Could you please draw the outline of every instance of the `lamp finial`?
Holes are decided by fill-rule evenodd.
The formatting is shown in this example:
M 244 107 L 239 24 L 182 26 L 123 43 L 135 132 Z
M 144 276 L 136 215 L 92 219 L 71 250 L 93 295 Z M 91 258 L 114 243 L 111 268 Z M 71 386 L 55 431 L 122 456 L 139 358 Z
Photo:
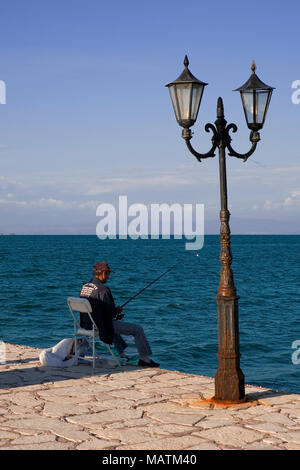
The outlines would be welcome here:
M 184 66 L 187 67 L 188 67 L 189 63 L 189 61 L 187 55 L 185 55 L 184 62 Z
M 217 117 L 218 119 L 223 118 L 224 118 L 224 108 L 223 101 L 221 97 L 219 97 L 217 103 Z
M 251 66 L 252 73 L 255 73 L 256 69 L 256 65 L 254 60 L 253 59 Z

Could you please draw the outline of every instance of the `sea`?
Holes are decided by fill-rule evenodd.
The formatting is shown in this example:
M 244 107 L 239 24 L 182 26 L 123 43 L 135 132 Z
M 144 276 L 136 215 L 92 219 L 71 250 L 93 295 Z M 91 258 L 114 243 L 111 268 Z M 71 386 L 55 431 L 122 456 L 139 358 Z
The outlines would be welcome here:
M 152 281 L 178 262 L 177 266 L 126 305 L 123 312 L 127 321 L 142 325 L 153 351 L 153 359 L 159 362 L 162 368 L 213 377 L 218 367 L 217 307 L 216 298 L 220 274 L 220 240 L 218 235 L 205 235 L 203 249 L 198 251 L 186 250 L 186 240 L 172 237 L 168 239 L 100 239 L 93 235 L 1 235 L 0 240 L 0 280 L 1 284 L 0 341 L 45 349 L 54 346 L 62 339 L 73 336 L 73 321 L 66 302 L 67 296 L 79 296 L 82 284 L 92 279 L 92 265 L 98 261 L 107 261 L 114 271 L 111 275 L 108 283 L 117 305 L 121 305 Z M 241 368 L 245 376 L 245 383 L 292 393 L 300 393 L 300 314 L 299 310 L 300 290 L 300 235 L 231 235 L 231 246 L 233 258 L 232 267 L 239 300 L 239 318 L 241 361 Z

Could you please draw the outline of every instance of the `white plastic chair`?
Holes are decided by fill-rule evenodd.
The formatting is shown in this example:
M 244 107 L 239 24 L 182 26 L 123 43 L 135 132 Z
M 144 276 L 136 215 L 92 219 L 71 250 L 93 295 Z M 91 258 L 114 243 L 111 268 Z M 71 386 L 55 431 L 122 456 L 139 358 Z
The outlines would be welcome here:
M 74 321 L 74 328 L 75 350 L 75 356 L 77 356 L 77 337 L 82 336 L 86 337 L 90 344 L 90 338 L 92 341 L 92 356 L 93 368 L 95 368 L 95 359 L 100 356 L 95 352 L 95 342 L 96 338 L 106 346 L 111 355 L 116 361 L 119 366 L 122 366 L 119 360 L 112 350 L 109 344 L 102 342 L 99 337 L 99 333 L 96 325 L 91 315 L 92 309 L 89 301 L 84 298 L 68 297 L 67 302 Z M 78 322 L 75 311 L 77 312 L 88 315 L 91 321 L 93 326 L 92 330 L 88 330 L 80 327 L 80 323 Z M 83 357 L 78 356 L 81 359 L 90 361 L 90 359 Z

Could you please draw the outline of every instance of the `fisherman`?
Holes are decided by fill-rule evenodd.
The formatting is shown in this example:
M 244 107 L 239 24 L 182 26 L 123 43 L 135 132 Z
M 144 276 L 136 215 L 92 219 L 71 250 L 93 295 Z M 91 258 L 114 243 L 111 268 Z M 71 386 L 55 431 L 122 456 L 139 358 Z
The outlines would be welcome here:
M 151 349 L 144 332 L 141 326 L 122 321 L 124 315 L 122 312 L 123 308 L 115 305 L 113 297 L 109 288 L 105 285 L 112 271 L 106 262 L 97 262 L 93 267 L 93 277 L 91 281 L 83 285 L 80 296 L 89 300 L 92 308 L 92 317 L 98 329 L 100 340 L 109 345 L 114 344 L 120 356 L 129 359 L 124 352 L 127 345 L 121 335 L 129 335 L 134 337 L 135 343 L 140 357 L 138 365 L 144 367 L 159 367 L 159 364 L 155 362 L 149 357 L 152 353 Z M 82 328 L 88 329 L 92 329 L 91 321 L 87 315 L 80 314 L 80 324 Z

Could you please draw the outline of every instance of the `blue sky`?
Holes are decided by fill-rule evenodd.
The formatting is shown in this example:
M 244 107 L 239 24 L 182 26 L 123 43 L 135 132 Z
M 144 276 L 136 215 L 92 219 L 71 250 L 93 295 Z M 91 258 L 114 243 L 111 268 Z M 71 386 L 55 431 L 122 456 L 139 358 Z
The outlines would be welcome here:
M 0 52 L 0 79 L 6 83 L 6 104 L 0 104 L 0 233 L 95 233 L 97 223 L 96 206 L 103 202 L 117 204 L 119 195 L 127 195 L 129 203 L 201 203 L 205 205 L 205 231 L 218 233 L 219 190 L 217 158 L 198 163 L 186 148 L 174 116 L 166 85 L 182 72 L 184 55 L 188 53 L 192 74 L 209 84 L 205 89 L 192 143 L 201 152 L 208 151 L 211 137 L 203 131 L 205 123 L 215 121 L 217 97 L 223 96 L 226 120 L 238 124 L 238 132 L 233 135 L 233 147 L 242 152 L 250 149 L 249 134 L 245 121 L 239 94 L 232 91 L 249 79 L 251 60 L 256 60 L 258 77 L 275 88 L 266 121 L 257 150 L 247 163 L 229 157 L 227 161 L 229 202 L 232 233 L 300 233 L 300 154 L 298 140 L 300 129 L 300 106 L 292 103 L 292 82 L 300 79 L 299 36 L 299 1 L 284 2 L 252 1 L 250 10 L 247 2 L 233 1 L 208 3 L 200 1 L 129 1 L 63 0 L 25 1 L 12 0 L 1 5 Z

